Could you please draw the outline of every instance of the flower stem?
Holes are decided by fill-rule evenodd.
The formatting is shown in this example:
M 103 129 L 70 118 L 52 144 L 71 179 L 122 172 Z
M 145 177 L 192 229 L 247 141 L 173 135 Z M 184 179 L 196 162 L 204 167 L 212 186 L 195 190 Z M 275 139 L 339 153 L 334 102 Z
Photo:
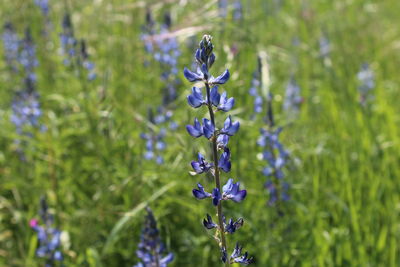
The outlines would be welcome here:
M 220 172 L 218 166 L 218 156 L 217 139 L 215 135 L 212 138 L 213 153 L 214 169 L 215 184 L 219 191 L 221 193 Z M 217 206 L 217 212 L 219 229 L 220 235 L 221 247 L 224 251 L 228 251 L 226 242 L 224 225 L 223 222 L 222 205 L 222 201 L 220 201 Z M 215 123 L 214 112 L 212 108 L 211 100 L 210 95 L 210 87 L 208 83 L 209 82 L 205 82 L 207 97 L 207 104 L 212 124 L 215 126 Z M 229 266 L 229 261 L 227 260 L 226 259 L 225 266 Z

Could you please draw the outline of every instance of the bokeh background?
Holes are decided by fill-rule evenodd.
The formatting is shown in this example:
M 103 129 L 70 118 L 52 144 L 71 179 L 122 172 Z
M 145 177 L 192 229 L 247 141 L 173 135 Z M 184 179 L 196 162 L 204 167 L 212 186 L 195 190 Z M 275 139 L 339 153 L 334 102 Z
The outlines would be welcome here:
M 400 30 L 400 2 L 396 0 L 318 0 L 241 0 L 241 15 L 237 17 L 236 1 L 229 1 L 225 14 L 214 0 L 201 1 L 179 0 L 152 1 L 116 0 L 50 0 L 47 14 L 32 0 L 0 1 L 1 24 L 12 23 L 18 38 L 23 38 L 25 30 L 29 26 L 39 65 L 34 68 L 37 78 L 35 86 L 40 104 L 39 127 L 24 128 L 29 134 L 19 134 L 11 119 L 16 92 L 24 88 L 22 73 L 13 71 L 7 63 L 5 46 L 1 46 L 0 85 L 0 266 L 43 266 L 43 261 L 35 256 L 37 237 L 29 225 L 31 218 L 38 218 L 39 198 L 45 196 L 58 228 L 63 231 L 64 266 L 131 266 L 138 262 L 136 252 L 147 204 L 153 209 L 164 244 L 176 256 L 171 266 L 220 266 L 218 245 L 200 223 L 207 213 L 214 213 L 210 201 L 196 201 L 191 192 L 198 181 L 211 185 L 207 178 L 190 175 L 190 161 L 195 159 L 198 151 L 208 151 L 206 139 L 193 140 L 186 132 L 185 125 L 205 114 L 188 107 L 186 99 L 192 85 L 183 78 L 183 66 L 192 67 L 193 54 L 203 34 L 212 34 L 217 59 L 212 71 L 216 76 L 228 67 L 232 78 L 222 88 L 237 100 L 231 114 L 242 123 L 239 133 L 231 139 L 232 170 L 229 176 L 239 179 L 248 192 L 246 200 L 240 204 L 223 203 L 228 216 L 245 218 L 244 227 L 228 239 L 231 249 L 238 240 L 255 259 L 254 266 L 400 266 L 400 168 L 400 104 Z M 254 98 L 249 92 L 260 54 L 264 60 L 264 87 L 271 91 L 276 125 L 284 127 L 279 139 L 290 153 L 290 158 L 284 170 L 290 199 L 277 205 L 267 205 L 270 196 L 264 185 L 267 179 L 261 172 L 267 163 L 259 157 L 263 149 L 256 145 L 260 127 L 265 127 L 264 111 L 254 116 Z M 168 107 L 177 126 L 174 130 L 167 128 L 164 139 L 166 147 L 161 152 L 163 163 L 145 159 L 146 143 L 141 134 L 151 132 L 159 133 L 162 127 L 149 120 L 148 110 L 162 106 L 166 81 L 160 78 L 165 68 L 154 57 L 158 47 L 147 53 L 144 39 L 147 11 L 151 11 L 156 37 L 169 12 L 172 24 L 165 34 L 176 38 L 180 53 L 177 59 L 176 98 Z M 87 80 L 83 68 L 65 64 L 60 41 L 63 17 L 70 14 L 76 40 L 85 39 L 90 60 L 95 66 L 96 79 Z M 373 88 L 369 93 L 368 103 L 360 104 L 360 69 L 366 63 L 373 76 Z M 283 108 L 287 88 L 291 80 L 299 87 L 301 100 L 297 110 Z

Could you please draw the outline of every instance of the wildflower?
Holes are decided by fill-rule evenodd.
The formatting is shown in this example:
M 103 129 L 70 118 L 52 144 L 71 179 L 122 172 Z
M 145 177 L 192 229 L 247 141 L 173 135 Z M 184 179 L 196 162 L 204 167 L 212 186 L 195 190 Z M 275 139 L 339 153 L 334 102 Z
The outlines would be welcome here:
M 61 47 L 61 52 L 64 57 L 64 65 L 69 66 L 73 64 L 73 60 L 77 54 L 76 47 L 77 45 L 77 41 L 74 36 L 74 32 L 71 20 L 69 13 L 65 14 L 62 23 L 62 27 L 63 31 L 60 35 Z
M 265 187 L 269 194 L 268 205 L 273 206 L 280 200 L 285 201 L 289 200 L 288 190 L 290 185 L 284 181 L 285 176 L 283 170 L 287 163 L 290 155 L 279 140 L 279 134 L 283 131 L 281 127 L 274 129 L 274 125 L 272 108 L 271 99 L 269 99 L 269 125 L 268 129 L 260 129 L 261 134 L 257 141 L 257 145 L 263 148 L 263 158 L 267 163 L 262 172 L 264 176 L 268 177 Z
M 38 61 L 36 57 L 36 48 L 34 44 L 33 45 L 33 40 L 29 29 L 27 29 L 25 33 L 25 37 L 21 42 L 21 48 L 20 52 L 18 56 L 18 61 L 22 66 L 24 71 L 25 81 L 25 82 L 29 87 L 36 83 L 36 75 L 34 71 L 35 67 L 39 66 L 38 65 Z
M 29 223 L 30 227 L 35 231 L 36 231 L 39 244 L 36 252 L 36 256 L 40 258 L 45 258 L 46 262 L 46 266 L 56 266 L 55 263 L 56 261 L 60 262 L 63 261 L 63 255 L 61 251 L 61 231 L 53 227 L 54 221 L 53 215 L 48 212 L 48 207 L 45 198 L 42 197 L 40 201 L 40 207 L 39 214 L 44 225 L 39 225 L 38 219 L 31 219 Z
M 203 96 L 203 88 L 193 87 L 192 92 L 188 97 L 188 102 L 191 107 L 198 108 L 204 105 L 208 108 L 210 119 L 202 118 L 202 125 L 196 117 L 194 120 L 194 124 L 185 126 L 188 132 L 193 137 L 197 138 L 203 135 L 212 143 L 213 164 L 207 162 L 202 154 L 198 153 L 198 161 L 192 161 L 192 166 L 196 173 L 199 174 L 210 171 L 214 178 L 215 182 L 215 186 L 210 193 L 206 191 L 202 184 L 198 183 L 196 188 L 191 191 L 196 199 L 201 199 L 212 198 L 212 204 L 217 208 L 218 224 L 214 223 L 211 216 L 207 213 L 207 218 L 203 220 L 204 227 L 209 230 L 216 229 L 219 236 L 219 241 L 222 262 L 226 265 L 236 262 L 244 264 L 248 264 L 253 260 L 246 255 L 236 255 L 228 260 L 227 251 L 227 245 L 225 234 L 229 233 L 232 234 L 243 225 L 243 219 L 241 218 L 236 221 L 230 220 L 226 223 L 225 218 L 222 212 L 222 200 L 231 200 L 235 202 L 239 202 L 243 201 L 247 194 L 247 190 L 240 190 L 240 182 L 234 183 L 232 178 L 228 179 L 225 185 L 221 186 L 221 171 L 228 172 L 231 170 L 231 154 L 229 148 L 227 147 L 230 137 L 238 132 L 240 125 L 237 121 L 233 122 L 230 114 L 226 119 L 222 128 L 218 128 L 215 124 L 215 110 L 220 110 L 226 112 L 230 110 L 234 104 L 234 98 L 227 98 L 226 92 L 219 94 L 217 85 L 225 84 L 229 79 L 230 75 L 229 70 L 226 70 L 220 75 L 215 78 L 209 72 L 216 58 L 213 52 L 213 45 L 211 41 L 211 36 L 205 35 L 201 41 L 195 54 L 195 58 L 198 65 L 197 71 L 192 71 L 184 67 L 184 75 L 188 81 L 193 82 L 203 81 L 206 93 L 206 97 Z M 219 153 L 222 149 L 223 153 Z
M 140 137 L 146 141 L 146 150 L 144 156 L 145 160 L 154 160 L 159 165 L 163 164 L 164 160 L 161 152 L 166 149 L 167 145 L 164 139 L 167 133 L 167 129 L 164 126 L 170 119 L 171 114 L 167 112 L 166 113 L 159 110 L 157 115 L 153 117 L 153 111 L 149 108 L 148 114 L 148 118 L 149 122 L 155 126 L 162 126 L 158 130 L 152 127 L 149 127 L 149 131 L 146 133 L 141 133 Z
M 218 0 L 218 9 L 219 15 L 221 18 L 225 18 L 227 15 L 228 4 L 228 0 Z
M 136 253 L 138 258 L 140 258 L 142 262 L 140 262 L 134 267 L 167 267 L 168 263 L 172 262 L 174 257 L 173 253 L 169 253 L 165 256 L 165 247 L 161 240 L 157 226 L 157 223 L 151 210 L 148 206 L 146 209 L 147 213 L 141 235 L 140 242 L 137 249 Z
M 2 35 L 2 39 L 4 48 L 4 53 L 7 65 L 14 71 L 16 72 L 18 69 L 17 64 L 19 47 L 20 45 L 19 39 L 16 33 L 12 24 L 8 22 L 4 24 L 4 31 Z
M 358 80 L 360 84 L 358 88 L 358 89 L 360 96 L 359 101 L 362 106 L 366 106 L 368 102 L 371 102 L 374 98 L 371 92 L 375 87 L 375 83 L 374 74 L 373 72 L 367 63 L 363 63 L 360 69 L 360 70 L 357 75 Z
M 300 106 L 303 101 L 303 99 L 300 94 L 300 88 L 296 81 L 293 75 L 290 79 L 289 83 L 287 84 L 284 103 L 283 105 L 283 109 L 292 112 L 289 114 L 296 114 L 299 112 Z
M 192 161 L 191 166 L 192 164 L 192 167 L 196 173 L 197 174 L 201 174 L 201 173 L 209 171 L 213 165 L 212 163 L 208 163 L 205 159 L 203 155 L 200 153 L 198 153 L 198 161 Z
M 263 108 L 263 99 L 261 95 L 261 60 L 262 59 L 258 58 L 258 67 L 256 71 L 254 71 L 251 83 L 251 87 L 249 90 L 249 94 L 254 97 L 253 104 L 253 110 L 252 119 L 255 119 L 256 115 L 262 112 Z
M 242 0 L 236 0 L 233 4 L 233 19 L 237 21 L 242 19 L 243 15 L 243 7 L 241 1 Z
M 47 17 L 49 13 L 49 5 L 48 0 L 35 0 L 34 2 L 41 10 L 43 14 L 43 15 Z

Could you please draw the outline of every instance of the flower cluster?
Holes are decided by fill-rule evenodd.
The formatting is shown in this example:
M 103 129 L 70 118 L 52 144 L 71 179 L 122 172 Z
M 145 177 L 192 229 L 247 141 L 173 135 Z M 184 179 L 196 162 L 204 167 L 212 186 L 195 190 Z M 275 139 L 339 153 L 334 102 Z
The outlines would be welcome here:
M 228 11 L 228 0 L 218 0 L 218 8 L 219 16 L 222 18 L 226 18 Z
M 17 64 L 19 49 L 20 44 L 19 39 L 16 33 L 12 24 L 8 22 L 4 24 L 4 31 L 2 35 L 2 40 L 3 42 L 5 59 L 7 64 L 10 68 L 11 70 L 16 71 L 18 70 Z
M 148 121 L 151 125 L 147 133 L 141 133 L 140 137 L 146 141 L 146 150 L 143 157 L 147 160 L 154 160 L 159 165 L 165 163 L 161 152 L 165 150 L 167 146 L 164 140 L 167 132 L 167 128 L 165 127 L 166 123 L 169 123 L 169 130 L 176 130 L 177 126 L 175 122 L 171 120 L 172 112 L 165 112 L 162 110 L 158 109 L 156 117 L 153 115 L 153 111 L 149 108 L 148 117 Z M 155 126 L 161 127 L 157 130 Z
M 254 97 L 253 104 L 253 110 L 252 119 L 255 119 L 256 115 L 262 112 L 263 108 L 263 99 L 261 95 L 261 61 L 259 57 L 258 59 L 258 67 L 256 71 L 254 71 L 253 76 L 251 83 L 251 87 L 249 90 L 249 94 Z
M 29 30 L 26 30 L 24 39 L 19 42 L 19 48 L 17 54 L 17 61 L 21 67 L 21 71 L 24 78 L 23 83 L 24 85 L 23 90 L 16 92 L 11 105 L 12 110 L 11 121 L 15 126 L 18 134 L 30 137 L 32 134 L 25 127 L 32 127 L 44 129 L 44 127 L 39 124 L 39 120 L 42 114 L 39 101 L 39 96 L 36 90 L 36 78 L 35 69 L 38 64 L 38 61 L 36 57 L 36 49 Z M 18 151 L 22 152 L 21 144 L 22 140 L 15 140 L 15 143 L 19 146 Z
M 25 83 L 29 91 L 32 91 L 35 83 L 36 83 L 36 75 L 34 71 L 34 70 L 38 65 L 38 61 L 36 57 L 36 48 L 34 44 L 33 43 L 32 37 L 29 29 L 27 29 L 25 33 L 25 37 L 21 42 L 21 49 L 18 56 L 18 60 L 21 65 L 23 68 L 25 80 Z
M 178 65 L 178 58 L 180 55 L 179 44 L 176 37 L 172 36 L 170 31 L 171 25 L 171 18 L 169 13 L 165 13 L 164 22 L 161 26 L 160 34 L 155 37 L 156 45 L 158 49 L 154 54 L 154 59 L 160 63 L 162 70 L 161 78 L 165 83 L 165 87 L 163 95 L 163 105 L 167 106 L 173 102 L 177 97 L 177 88 L 181 81 L 177 78 L 178 70 L 177 63 Z
M 241 0 L 236 0 L 233 4 L 233 19 L 237 21 L 241 20 L 243 17 L 243 6 Z
M 39 244 L 36 253 L 37 257 L 44 258 L 46 261 L 45 267 L 50 267 L 55 266 L 55 262 L 58 261 L 59 262 L 63 260 L 63 255 L 60 249 L 61 247 L 61 241 L 60 239 L 61 235 L 61 231 L 53 227 L 54 221 L 53 215 L 48 212 L 48 207 L 45 198 L 41 198 L 40 203 L 40 207 L 39 214 L 44 225 L 39 225 L 39 221 L 36 219 L 31 219 L 29 224 L 32 229 L 37 233 L 38 242 Z
M 16 93 L 12 102 L 11 108 L 13 112 L 11 116 L 11 122 L 15 125 L 17 133 L 21 135 L 25 135 L 30 136 L 29 132 L 25 132 L 24 129 L 27 126 L 36 127 L 36 128 L 40 127 L 39 120 L 42 114 L 42 112 L 40 108 L 39 97 L 36 91 L 28 91 L 24 90 Z
M 270 198 L 268 202 L 269 205 L 272 206 L 280 200 L 285 201 L 289 200 L 288 190 L 290 185 L 284 181 L 285 176 L 283 170 L 287 163 L 289 155 L 287 151 L 279 141 L 279 135 L 283 128 L 277 128 L 276 130 L 272 130 L 270 126 L 270 130 L 260 129 L 261 134 L 258 140 L 257 139 L 257 144 L 264 149 L 263 154 L 263 160 L 267 161 L 267 166 L 263 170 L 263 174 L 269 178 L 265 184 L 265 187 L 269 193 Z
M 173 104 L 177 97 L 177 88 L 181 83 L 177 75 L 178 71 L 177 67 L 178 59 L 180 53 L 178 41 L 170 32 L 172 20 L 169 13 L 165 13 L 163 23 L 160 27 L 160 32 L 156 35 L 155 23 L 149 10 L 147 10 L 146 17 L 146 24 L 142 27 L 143 33 L 141 38 L 144 43 L 146 51 L 152 54 L 153 58 L 160 64 L 161 70 L 161 79 L 164 83 L 162 102 L 157 109 L 157 115 L 153 116 L 151 111 L 149 114 L 149 122 L 160 127 L 160 129 L 158 133 L 152 129 L 146 134 L 141 133 L 141 137 L 146 140 L 146 151 L 144 157 L 148 160 L 155 159 L 157 164 L 163 164 L 163 158 L 160 152 L 166 149 L 166 144 L 163 140 L 167 131 L 167 126 L 170 130 L 174 130 L 179 126 L 176 122 L 172 120 L 173 110 L 172 112 Z M 150 64 L 147 61 L 145 65 Z
M 374 74 L 373 72 L 367 63 L 363 63 L 365 64 L 362 64 L 361 68 L 357 75 L 358 80 L 360 84 L 358 88 L 359 94 L 360 94 L 359 101 L 362 106 L 366 106 L 368 103 L 372 101 L 374 97 L 371 93 L 371 92 L 375 87 L 375 83 Z
M 136 252 L 138 258 L 140 258 L 142 262 L 140 262 L 133 267 L 167 267 L 168 263 L 172 262 L 174 257 L 173 253 L 169 253 L 166 255 L 165 251 L 166 251 L 165 247 L 161 240 L 159 235 L 159 231 L 157 227 L 157 223 L 152 212 L 150 208 L 146 207 L 147 214 L 141 235 L 141 239 Z
M 150 9 L 147 9 L 146 12 L 146 21 L 145 25 L 142 26 L 142 33 L 140 37 L 140 38 L 144 43 L 145 47 L 145 51 L 148 53 L 152 53 L 154 49 L 153 43 L 152 40 L 152 36 L 156 33 L 155 30 L 155 22 L 152 16 Z
M 62 33 L 60 34 L 61 48 L 61 53 L 64 57 L 63 63 L 67 66 L 71 66 L 75 65 L 78 69 L 78 73 L 81 74 L 82 72 L 86 74 L 86 78 L 90 81 L 94 80 L 96 78 L 95 65 L 89 58 L 86 41 L 83 38 L 79 43 L 74 35 L 73 24 L 72 26 L 71 18 L 69 13 L 66 13 L 62 21 Z
M 49 5 L 48 0 L 35 0 L 34 2 L 41 10 L 43 14 L 43 15 L 47 17 L 49 14 Z
M 285 97 L 283 105 L 283 109 L 293 115 L 297 114 L 299 111 L 301 103 L 302 105 L 303 99 L 300 93 L 301 90 L 294 77 L 292 76 L 286 87 Z
M 208 108 L 210 119 L 202 118 L 202 123 L 195 117 L 193 125 L 187 125 L 186 129 L 190 135 L 196 138 L 203 136 L 211 142 L 212 146 L 213 157 L 212 162 L 208 162 L 202 154 L 198 153 L 198 160 L 191 163 L 195 174 L 210 173 L 214 176 L 215 186 L 211 192 L 207 192 L 201 183 L 197 183 L 197 188 L 193 189 L 192 194 L 198 199 L 206 199 L 210 198 L 217 211 L 218 222 L 214 223 L 211 216 L 207 213 L 207 217 L 203 222 L 205 229 L 216 229 L 219 236 L 220 249 L 222 254 L 221 259 L 226 265 L 236 263 L 249 264 L 253 261 L 246 253 L 242 255 L 241 248 L 238 244 L 228 260 L 227 253 L 227 244 L 225 235 L 234 233 L 239 228 L 243 225 L 243 218 L 236 220 L 230 219 L 227 224 L 222 209 L 222 202 L 228 200 L 235 202 L 240 202 L 245 199 L 247 192 L 240 189 L 240 182 L 235 182 L 231 177 L 221 188 L 221 172 L 230 172 L 231 168 L 231 154 L 227 145 L 230 138 L 238 132 L 240 125 L 238 121 L 232 121 L 231 115 L 226 118 L 223 127 L 217 128 L 215 121 L 216 112 L 226 112 L 232 109 L 234 105 L 234 98 L 228 98 L 226 91 L 220 94 L 218 86 L 224 84 L 229 80 L 230 74 L 227 69 L 217 77 L 213 77 L 209 72 L 216 58 L 213 52 L 213 46 L 210 35 L 204 35 L 194 56 L 199 67 L 197 71 L 193 72 L 186 68 L 184 70 L 184 75 L 187 80 L 191 82 L 200 82 L 204 83 L 204 88 L 193 86 L 191 94 L 187 97 L 189 105 L 194 108 L 199 108 L 204 105 Z
M 66 13 L 62 21 L 62 33 L 60 34 L 61 50 L 62 55 L 65 57 L 63 61 L 64 65 L 68 66 L 72 65 L 74 60 L 73 60 L 77 53 L 76 50 L 77 45 L 77 41 L 74 36 L 74 32 L 71 20 L 70 14 Z

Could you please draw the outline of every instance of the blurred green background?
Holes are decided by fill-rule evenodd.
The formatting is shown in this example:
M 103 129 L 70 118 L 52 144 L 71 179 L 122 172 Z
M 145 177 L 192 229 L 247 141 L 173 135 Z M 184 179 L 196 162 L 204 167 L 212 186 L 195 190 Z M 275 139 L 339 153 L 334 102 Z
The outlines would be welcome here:
M 245 217 L 244 227 L 228 238 L 231 249 L 238 240 L 255 259 L 255 266 L 400 266 L 400 168 L 400 107 L 399 103 L 400 65 L 400 2 L 396 0 L 345 0 L 336 1 L 243 0 L 243 20 L 234 21 L 231 5 L 226 18 L 219 17 L 217 1 L 168 0 L 163 1 L 83 0 L 50 1 L 50 25 L 48 35 L 42 33 L 47 22 L 33 0 L 0 1 L 1 23 L 12 22 L 20 37 L 27 26 L 31 28 L 39 62 L 37 87 L 43 113 L 40 122 L 47 127 L 47 131 L 33 130 L 33 137 L 27 139 L 24 162 L 16 151 L 15 139 L 19 138 L 10 120 L 12 99 L 20 81 L 7 68 L 5 60 L 0 61 L 0 266 L 43 266 L 43 262 L 35 257 L 36 234 L 29 226 L 29 219 L 37 217 L 40 196 L 46 195 L 58 226 L 69 238 L 64 240 L 65 266 L 133 266 L 138 260 L 135 253 L 139 240 L 146 204 L 152 208 L 157 219 L 162 238 L 176 259 L 170 266 L 220 266 L 218 245 L 200 223 L 206 214 L 215 212 L 210 202 L 196 200 L 190 191 L 198 181 L 211 186 L 203 177 L 190 177 L 190 161 L 195 159 L 197 151 L 207 151 L 207 143 L 204 139 L 195 140 L 187 134 L 184 126 L 204 114 L 193 110 L 185 101 L 192 85 L 183 78 L 183 66 L 191 67 L 195 47 L 191 43 L 192 38 L 198 42 L 203 34 L 212 34 L 217 59 L 213 69 L 215 76 L 228 67 L 233 77 L 222 88 L 237 100 L 232 114 L 241 122 L 241 130 L 231 140 L 232 170 L 228 177 L 238 178 L 248 191 L 247 199 L 239 204 L 223 203 L 228 217 Z M 182 81 L 175 104 L 174 119 L 180 124 L 178 129 L 167 133 L 163 165 L 144 160 L 145 143 L 139 135 L 147 130 L 146 109 L 161 105 L 163 85 L 160 66 L 145 51 L 141 37 L 141 27 L 145 22 L 146 7 L 152 11 L 155 21 L 161 22 L 165 11 L 172 12 L 172 29 L 180 43 L 179 76 Z M 278 216 L 276 208 L 267 206 L 268 194 L 263 185 L 266 179 L 261 172 L 265 164 L 257 156 L 262 150 L 255 144 L 264 123 L 261 117 L 250 121 L 254 100 L 248 93 L 260 50 L 267 53 L 271 81 L 270 85 L 277 124 L 285 126 L 280 140 L 291 153 L 291 162 L 285 171 L 290 187 L 291 200 L 280 205 L 285 216 Z M 72 69 L 63 65 L 60 50 L 61 21 L 66 11 L 70 12 L 76 37 L 86 39 L 91 60 L 96 64 L 97 79 L 90 82 L 80 79 Z M 375 75 L 374 101 L 366 108 L 360 107 L 357 74 L 363 62 L 368 62 Z M 301 88 L 303 100 L 299 114 L 289 120 L 282 110 L 285 88 L 292 73 Z M 329 65 L 320 58 L 319 41 L 322 36 L 328 37 L 331 47 Z M 150 66 L 143 64 L 148 59 Z

